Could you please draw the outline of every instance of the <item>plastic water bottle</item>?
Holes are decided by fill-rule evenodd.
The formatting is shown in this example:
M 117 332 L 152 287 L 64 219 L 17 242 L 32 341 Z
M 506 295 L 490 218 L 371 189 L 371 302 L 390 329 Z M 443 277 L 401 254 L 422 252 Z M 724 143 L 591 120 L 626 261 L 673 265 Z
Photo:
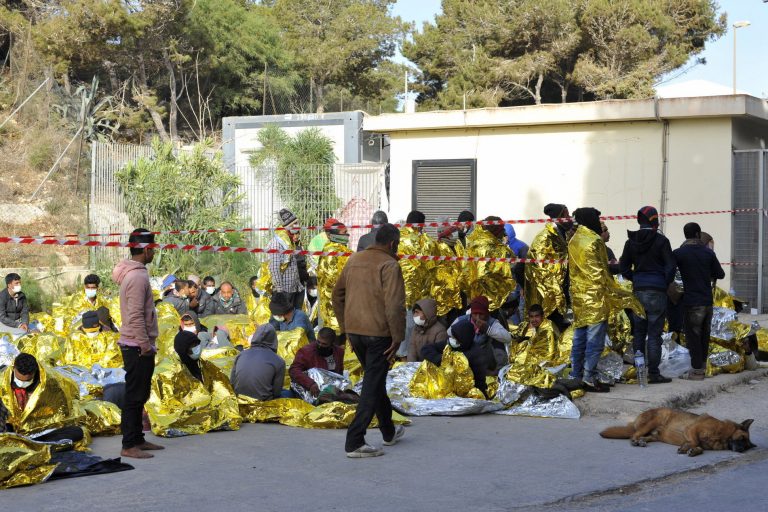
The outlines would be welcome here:
M 638 383 L 641 388 L 647 387 L 647 369 L 644 356 L 642 352 L 638 350 L 635 354 L 634 359 L 636 370 Z

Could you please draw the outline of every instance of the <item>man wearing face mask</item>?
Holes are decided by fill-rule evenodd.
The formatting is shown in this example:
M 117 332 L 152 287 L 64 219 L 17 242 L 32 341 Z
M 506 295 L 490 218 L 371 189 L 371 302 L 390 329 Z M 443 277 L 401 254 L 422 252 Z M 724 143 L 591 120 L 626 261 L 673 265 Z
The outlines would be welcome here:
M 295 307 L 290 296 L 283 293 L 273 293 L 269 306 L 272 317 L 269 322 L 276 331 L 290 331 L 299 328 L 303 328 L 310 342 L 315 340 L 315 333 L 308 316 L 302 310 Z
M 0 291 L 0 332 L 8 333 L 15 339 L 25 334 L 29 331 L 29 306 L 25 295 L 22 291 L 21 278 L 17 273 L 9 273 L 5 278 L 6 288 Z
M 189 310 L 195 313 L 199 319 L 214 314 L 215 309 L 215 305 L 213 301 L 213 296 L 208 294 L 208 290 L 203 287 L 199 286 L 193 281 L 189 281 L 189 296 L 190 300 L 189 305 Z M 215 285 L 208 286 L 211 291 L 215 292 Z
M 348 429 L 345 447 L 347 457 L 354 458 L 373 457 L 383 455 L 383 451 L 366 443 L 365 432 L 375 414 L 378 419 L 385 446 L 395 445 L 405 433 L 403 426 L 396 427 L 392 420 L 392 407 L 386 391 L 386 379 L 390 362 L 392 362 L 405 335 L 405 287 L 401 270 L 397 258 L 397 250 L 400 239 L 399 231 L 392 224 L 383 224 L 376 233 L 376 244 L 350 257 L 337 282 L 332 295 L 333 306 L 342 333 L 346 333 L 352 347 L 364 370 L 361 397 L 353 420 Z
M 466 248 L 467 244 L 467 238 L 472 231 L 474 227 L 473 225 L 462 225 L 458 227 L 458 240 L 463 248 Z M 459 215 L 457 219 L 458 223 L 474 222 L 476 218 L 472 212 L 468 210 L 463 210 Z
M 470 303 L 470 314 L 458 318 L 448 330 L 448 335 L 452 337 L 454 327 L 461 322 L 468 322 L 473 326 L 475 334 L 474 341 L 485 353 L 487 370 L 491 374 L 508 363 L 508 347 L 512 338 L 510 332 L 503 326 L 499 320 L 491 316 L 489 309 L 489 300 L 484 296 L 476 296 Z
M 333 310 L 332 299 L 333 289 L 348 259 L 348 256 L 321 256 L 317 268 L 319 315 L 323 326 L 332 328 L 339 335 L 340 329 Z M 338 220 L 331 218 L 326 223 L 328 241 L 323 248 L 323 252 L 328 253 L 335 252 L 339 253 L 348 252 L 349 235 L 346 226 Z
M 274 236 L 266 248 L 278 252 L 267 256 L 270 274 L 272 279 L 273 292 L 280 292 L 289 294 L 295 307 L 301 308 L 304 296 L 304 287 L 302 283 L 302 278 L 299 266 L 302 261 L 306 273 L 306 261 L 304 257 L 299 258 L 296 254 L 283 254 L 279 252 L 299 250 L 300 246 L 299 242 L 300 228 L 297 218 L 294 213 L 287 209 L 281 209 L 278 214 L 282 228 L 275 230 Z
M 206 276 L 203 280 L 203 289 L 211 298 L 218 291 L 215 280 L 212 276 Z
M 230 282 L 226 281 L 221 284 L 218 294 L 213 296 L 214 314 L 218 315 L 239 314 L 247 314 L 247 308 L 239 293 Z
M 110 330 L 109 326 L 102 325 L 102 318 L 97 311 L 87 311 L 82 316 L 80 328 L 70 334 L 62 359 L 62 363 L 82 366 L 88 368 L 96 364 L 104 368 L 120 368 L 123 364 L 121 352 L 118 342 L 119 334 Z
M 487 396 L 487 389 L 486 378 L 488 362 L 488 358 L 483 348 L 475 342 L 476 337 L 474 325 L 464 317 L 451 326 L 451 334 L 447 340 L 432 344 L 425 345 L 421 351 L 422 358 L 431 362 L 437 366 L 441 366 L 443 353 L 448 345 L 452 350 L 462 352 L 468 360 L 470 368 L 473 372 L 475 387 Z
M 186 281 L 178 280 L 174 282 L 172 290 L 162 300 L 171 304 L 181 316 L 190 310 L 188 296 L 189 292 L 188 282 Z
M 112 274 L 113 280 L 120 285 L 120 307 L 122 314 L 122 323 L 118 342 L 120 346 L 124 363 L 126 388 L 125 403 L 122 411 L 121 428 L 123 435 L 121 456 L 136 458 L 150 458 L 154 456 L 146 450 L 160 450 L 164 447 L 146 441 L 143 434 L 142 413 L 145 404 L 149 397 L 156 353 L 157 349 L 155 342 L 159 332 L 156 310 L 146 265 L 152 262 L 155 252 L 154 248 L 142 247 L 130 247 L 131 258 L 118 263 Z M 129 243 L 154 244 L 154 235 L 144 229 L 137 229 L 129 237 Z
M 293 383 L 311 392 L 316 399 L 321 391 L 316 383 L 305 373 L 314 367 L 326 370 L 342 375 L 344 371 L 344 348 L 337 345 L 338 338 L 332 328 L 324 327 L 318 333 L 317 340 L 302 347 L 297 353 L 289 369 L 290 378 Z
M 447 331 L 444 325 L 438 321 L 437 310 L 437 302 L 433 299 L 430 298 L 417 301 L 413 308 L 413 319 L 415 326 L 408 349 L 408 362 L 419 362 L 423 359 L 421 355 L 422 348 L 426 345 L 441 342 L 447 340 L 448 336 Z
M 198 329 L 194 319 L 189 313 L 181 316 L 179 330 L 174 339 L 174 348 L 182 363 L 198 381 L 202 381 L 203 379 L 199 361 L 204 345 L 198 335 Z

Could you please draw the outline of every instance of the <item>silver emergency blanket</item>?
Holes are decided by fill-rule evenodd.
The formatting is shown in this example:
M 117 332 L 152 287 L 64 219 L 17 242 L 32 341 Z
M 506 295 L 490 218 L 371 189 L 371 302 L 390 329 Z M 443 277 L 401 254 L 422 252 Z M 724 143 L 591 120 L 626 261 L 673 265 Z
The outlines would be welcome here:
M 526 416 L 546 418 L 571 419 L 580 419 L 580 410 L 566 396 L 560 395 L 554 398 L 545 400 L 532 393 L 530 393 L 523 403 L 508 409 L 494 412 L 494 414 L 518 416 Z
M 305 374 L 316 383 L 320 391 L 329 386 L 331 386 L 341 391 L 353 390 L 353 386 L 350 380 L 342 375 L 325 369 L 317 368 L 310 368 Z M 318 398 L 313 396 L 310 391 L 294 382 L 291 382 L 291 389 L 298 394 L 301 399 L 313 405 L 318 405 Z
M 722 307 L 714 307 L 711 325 L 711 337 L 727 341 L 735 338 L 735 334 L 730 326 L 732 322 L 737 321 L 737 313 L 733 310 Z
M 8 366 L 12 365 L 16 357 L 20 352 L 17 347 L 13 344 L 7 336 L 3 336 L 0 340 L 0 367 Z
M 613 384 L 617 381 L 621 380 L 624 369 L 624 362 L 622 357 L 615 352 L 611 351 L 606 354 L 602 355 L 598 362 L 597 368 L 599 380 L 604 383 L 609 384 Z
M 510 406 L 518 401 L 526 390 L 527 386 L 508 380 L 506 376 L 511 366 L 510 364 L 501 368 L 498 375 L 499 381 L 499 386 L 495 398 L 505 406 Z
M 90 369 L 75 365 L 69 365 L 54 367 L 53 370 L 60 374 L 73 380 L 78 386 L 81 398 L 91 395 L 102 396 L 104 386 L 117 383 L 125 382 L 125 370 L 121 368 L 104 368 L 97 364 Z
M 402 364 L 391 370 L 387 377 L 387 391 L 393 406 L 398 412 L 413 416 L 426 416 L 430 415 L 443 416 L 455 416 L 479 414 L 493 412 L 503 408 L 503 404 L 491 401 L 466 398 L 423 399 L 410 396 L 409 385 L 420 364 L 415 362 Z
M 710 354 L 708 358 L 709 363 L 714 367 L 721 368 L 740 365 L 742 361 L 742 356 L 735 351 L 727 350 Z

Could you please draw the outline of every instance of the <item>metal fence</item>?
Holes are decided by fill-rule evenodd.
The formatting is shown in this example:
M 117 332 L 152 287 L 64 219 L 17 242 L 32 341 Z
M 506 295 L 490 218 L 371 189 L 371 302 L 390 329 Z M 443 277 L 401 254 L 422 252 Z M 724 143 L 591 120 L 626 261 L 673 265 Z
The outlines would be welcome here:
M 732 287 L 738 296 L 746 300 L 762 314 L 768 312 L 768 280 L 764 279 L 764 273 L 768 265 L 768 251 L 766 247 L 765 214 L 758 215 L 734 215 L 732 223 L 733 242 L 732 259 L 740 264 L 732 268 Z M 768 150 L 736 150 L 733 157 L 733 208 L 766 208 L 768 180 L 765 175 L 768 171 Z
M 326 217 L 332 216 L 347 224 L 368 224 L 373 213 L 380 207 L 380 198 L 384 176 L 385 164 L 338 164 L 329 166 L 313 166 L 280 171 L 274 164 L 259 168 L 237 167 L 229 170 L 240 178 L 239 192 L 243 198 L 239 208 L 244 228 L 279 227 L 277 212 L 284 207 L 290 207 L 303 225 L 322 224 Z M 147 146 L 94 142 L 92 148 L 92 164 L 89 224 L 91 233 L 129 232 L 133 227 L 125 211 L 122 194 L 114 174 L 128 163 L 143 158 L 153 158 L 153 149 Z M 272 234 L 255 232 L 246 237 L 249 243 L 257 247 L 265 247 Z M 91 254 L 96 259 L 104 257 L 114 259 L 125 251 L 99 250 Z M 368 230 L 351 230 L 350 247 L 356 247 L 358 238 Z M 307 231 L 304 235 L 305 244 L 317 232 Z

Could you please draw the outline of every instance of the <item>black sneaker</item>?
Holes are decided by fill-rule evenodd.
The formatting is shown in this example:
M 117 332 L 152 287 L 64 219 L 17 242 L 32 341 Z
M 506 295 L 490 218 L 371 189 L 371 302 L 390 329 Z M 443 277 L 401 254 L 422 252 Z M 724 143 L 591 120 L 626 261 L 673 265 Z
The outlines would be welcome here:
M 669 383 L 673 382 L 671 378 L 665 377 L 662 375 L 651 375 L 648 379 L 649 384 L 654 384 Z
M 582 384 L 582 389 L 587 392 L 596 393 L 605 393 L 610 392 L 610 387 L 607 385 L 602 383 L 597 379 L 593 384 L 585 379 Z

